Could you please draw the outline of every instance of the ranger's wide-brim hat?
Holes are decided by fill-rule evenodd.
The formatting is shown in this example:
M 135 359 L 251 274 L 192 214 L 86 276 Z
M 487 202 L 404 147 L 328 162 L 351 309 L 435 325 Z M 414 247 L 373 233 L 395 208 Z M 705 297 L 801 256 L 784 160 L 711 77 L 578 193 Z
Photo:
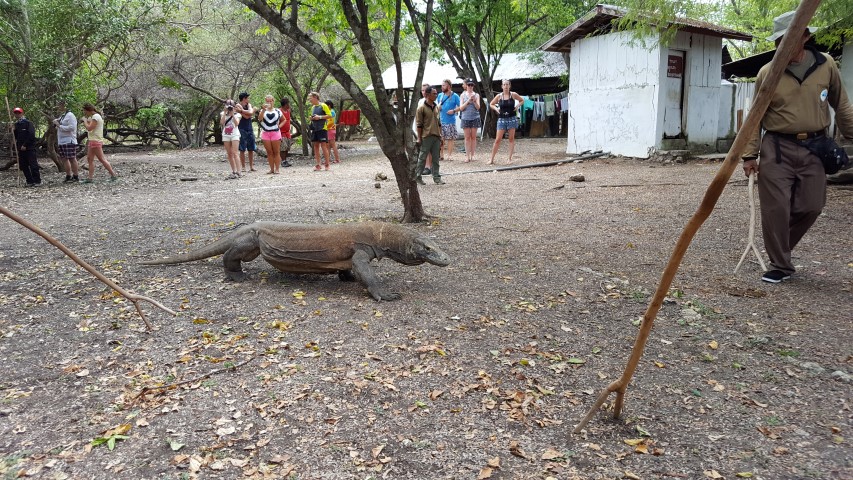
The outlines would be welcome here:
M 770 41 L 774 41 L 785 35 L 795 14 L 795 11 L 790 11 L 780 15 L 773 19 L 773 33 L 766 39 Z M 814 33 L 819 29 L 816 27 L 808 26 L 807 28 L 810 33 Z

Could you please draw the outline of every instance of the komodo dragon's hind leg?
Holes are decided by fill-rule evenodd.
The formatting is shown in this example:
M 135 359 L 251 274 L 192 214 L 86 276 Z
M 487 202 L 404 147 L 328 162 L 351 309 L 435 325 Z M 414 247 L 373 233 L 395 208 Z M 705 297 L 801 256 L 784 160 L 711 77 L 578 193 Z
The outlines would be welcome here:
M 339 270 L 338 273 L 339 280 L 345 282 L 353 282 L 357 280 L 357 279 L 353 273 L 352 270 Z
M 254 260 L 260 254 L 260 250 L 257 238 L 253 232 L 248 232 L 235 239 L 233 245 L 224 253 L 223 260 L 226 276 L 229 280 L 239 282 L 243 281 L 247 278 L 247 274 L 242 270 L 241 262 L 248 262 Z

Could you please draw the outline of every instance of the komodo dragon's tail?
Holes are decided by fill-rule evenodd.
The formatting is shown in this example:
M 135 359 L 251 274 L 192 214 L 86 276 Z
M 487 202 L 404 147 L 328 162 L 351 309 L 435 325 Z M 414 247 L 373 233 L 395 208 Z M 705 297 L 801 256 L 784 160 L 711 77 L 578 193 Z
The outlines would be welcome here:
M 156 260 L 151 260 L 140 262 L 141 265 L 162 265 L 177 264 L 200 260 L 225 253 L 234 243 L 235 238 L 244 232 L 244 230 L 252 225 L 247 225 L 232 231 L 214 242 L 199 249 L 183 254 Z

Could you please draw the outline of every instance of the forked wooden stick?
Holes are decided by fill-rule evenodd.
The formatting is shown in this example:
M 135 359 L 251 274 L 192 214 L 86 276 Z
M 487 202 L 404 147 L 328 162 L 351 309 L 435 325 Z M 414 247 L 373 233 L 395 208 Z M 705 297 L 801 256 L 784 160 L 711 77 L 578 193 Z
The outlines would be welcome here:
M 127 292 L 72 252 L 60 242 L 27 220 L 15 214 L 3 206 L 0 206 L 0 212 L 20 224 L 34 232 L 59 249 L 75 262 L 99 280 L 132 302 L 149 331 L 153 330 L 152 326 L 144 315 L 139 303 L 140 300 L 148 302 L 157 307 L 173 315 L 177 315 L 177 313 L 154 300 L 148 297 Z
M 580 433 L 613 391 L 617 394 L 613 412 L 614 418 L 618 418 L 621 412 L 627 387 L 636 369 L 656 317 L 685 253 L 697 231 L 712 212 L 728 181 L 739 163 L 741 156 L 751 137 L 757 130 L 784 71 L 802 39 L 802 35 L 785 35 L 772 60 L 768 74 L 757 94 L 753 106 L 724 161 L 708 188 L 697 210 L 685 226 L 663 273 L 657 289 L 646 311 L 632 351 L 623 374 L 600 393 L 594 405 L 576 427 L 573 433 Z M 809 22 L 820 4 L 820 0 L 802 0 L 788 30 L 792 32 L 804 32 Z
M 751 172 L 748 181 L 748 193 L 750 209 L 750 216 L 748 234 L 748 241 L 747 246 L 735 268 L 733 273 L 736 274 L 749 252 L 752 251 L 755 255 L 763 271 L 766 271 L 767 269 L 762 257 L 755 244 L 755 228 L 756 208 L 754 196 L 754 187 L 756 175 L 755 172 Z

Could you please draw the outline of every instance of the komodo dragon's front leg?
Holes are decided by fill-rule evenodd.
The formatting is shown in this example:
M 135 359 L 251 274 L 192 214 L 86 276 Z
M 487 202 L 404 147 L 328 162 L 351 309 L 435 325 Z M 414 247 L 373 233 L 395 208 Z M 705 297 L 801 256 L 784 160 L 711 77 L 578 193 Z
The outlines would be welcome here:
M 247 230 L 245 233 L 235 238 L 233 243 L 223 256 L 223 260 L 226 276 L 229 280 L 240 282 L 247 278 L 247 274 L 242 269 L 241 262 L 248 262 L 257 258 L 260 253 L 260 249 L 256 231 Z
M 377 301 L 382 300 L 390 301 L 397 300 L 401 298 L 400 294 L 388 291 L 381 284 L 380 280 L 371 267 L 370 262 L 374 257 L 363 250 L 356 250 L 352 258 L 352 271 L 359 282 L 366 286 L 371 296 Z

